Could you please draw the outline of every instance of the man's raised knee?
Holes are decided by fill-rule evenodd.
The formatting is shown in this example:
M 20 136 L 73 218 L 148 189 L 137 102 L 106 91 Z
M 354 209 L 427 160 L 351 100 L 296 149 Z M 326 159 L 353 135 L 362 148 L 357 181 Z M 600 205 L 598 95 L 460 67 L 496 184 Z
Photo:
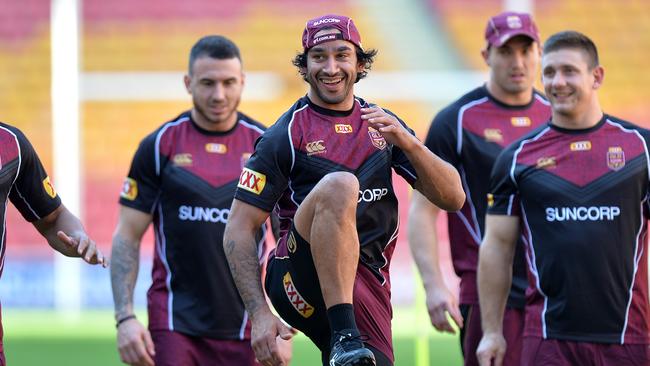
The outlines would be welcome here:
M 348 200 L 347 199 L 357 200 L 359 192 L 359 182 L 357 178 L 354 174 L 347 172 L 333 172 L 324 176 L 318 184 L 317 187 L 321 194 L 329 200 L 337 201 L 337 198 Z

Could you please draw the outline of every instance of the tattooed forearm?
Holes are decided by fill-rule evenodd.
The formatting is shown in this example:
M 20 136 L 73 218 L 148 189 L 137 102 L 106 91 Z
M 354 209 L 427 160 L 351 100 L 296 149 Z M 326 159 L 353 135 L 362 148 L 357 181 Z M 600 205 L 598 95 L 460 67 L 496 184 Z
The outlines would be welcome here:
M 224 240 L 224 248 L 231 272 L 239 292 L 247 310 L 253 317 L 261 307 L 266 304 L 261 283 L 261 274 L 257 254 L 257 250 L 253 234 L 248 238 L 241 237 L 239 241 L 231 235 L 231 231 L 226 233 Z
M 133 293 L 137 277 L 139 265 L 139 242 L 133 242 L 124 238 L 118 233 L 113 236 L 111 262 L 111 280 L 115 310 L 115 317 L 118 319 L 133 313 Z

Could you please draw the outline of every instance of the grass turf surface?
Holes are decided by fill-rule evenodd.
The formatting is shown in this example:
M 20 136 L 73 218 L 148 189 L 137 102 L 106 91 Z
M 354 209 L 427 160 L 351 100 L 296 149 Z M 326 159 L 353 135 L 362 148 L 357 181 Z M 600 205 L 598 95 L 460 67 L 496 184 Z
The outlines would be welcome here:
M 3 310 L 3 323 L 5 331 L 4 343 L 8 366 L 26 366 L 46 364 L 50 366 L 70 366 L 93 365 L 98 366 L 121 365 L 116 349 L 115 332 L 111 311 L 100 311 L 84 312 L 78 317 L 69 317 L 49 311 Z M 412 309 L 396 309 L 394 323 L 394 346 L 396 357 L 395 366 L 458 365 L 462 364 L 457 337 L 435 333 L 430 328 L 426 314 L 416 314 Z M 294 340 L 294 353 L 292 366 L 318 366 L 320 358 L 317 350 L 306 337 L 299 335 Z M 428 362 L 423 362 L 427 358 L 420 352 L 420 364 L 416 360 L 416 334 L 424 334 L 424 339 L 428 338 Z

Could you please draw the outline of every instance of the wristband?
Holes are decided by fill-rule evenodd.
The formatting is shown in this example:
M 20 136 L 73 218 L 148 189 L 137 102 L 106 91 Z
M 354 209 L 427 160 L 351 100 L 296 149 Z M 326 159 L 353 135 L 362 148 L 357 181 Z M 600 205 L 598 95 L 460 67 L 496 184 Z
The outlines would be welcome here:
M 116 328 L 117 328 L 123 323 L 128 320 L 137 318 L 135 314 L 131 314 L 117 320 L 116 324 Z

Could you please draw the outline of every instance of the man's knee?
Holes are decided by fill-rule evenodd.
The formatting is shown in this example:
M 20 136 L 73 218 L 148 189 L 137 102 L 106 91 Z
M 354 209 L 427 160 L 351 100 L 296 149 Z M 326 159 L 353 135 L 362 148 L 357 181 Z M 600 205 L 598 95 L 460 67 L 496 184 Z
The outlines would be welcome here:
M 359 192 L 359 182 L 356 176 L 351 173 L 345 172 L 335 172 L 325 175 L 319 182 L 312 193 L 317 194 L 321 198 L 324 203 L 328 203 L 340 207 L 340 204 L 350 202 L 356 203 Z

